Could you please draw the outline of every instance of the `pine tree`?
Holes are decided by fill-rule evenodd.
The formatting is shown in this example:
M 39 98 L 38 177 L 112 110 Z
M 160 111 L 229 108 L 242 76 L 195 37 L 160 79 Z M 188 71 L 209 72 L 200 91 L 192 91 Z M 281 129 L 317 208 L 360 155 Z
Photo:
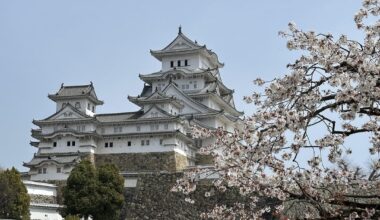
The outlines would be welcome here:
M 20 173 L 14 168 L 8 169 L 4 171 L 0 171 L 0 218 L 16 219 L 25 220 L 30 220 L 30 215 L 29 210 L 30 198 L 27 192 L 27 190 L 22 181 Z

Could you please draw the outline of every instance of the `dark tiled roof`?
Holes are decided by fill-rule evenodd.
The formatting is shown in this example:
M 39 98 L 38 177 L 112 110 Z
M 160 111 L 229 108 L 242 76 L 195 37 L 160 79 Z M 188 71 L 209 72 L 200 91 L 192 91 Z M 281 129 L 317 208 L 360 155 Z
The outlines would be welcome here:
M 46 161 L 53 161 L 60 164 L 67 164 L 77 162 L 80 157 L 79 155 L 75 155 L 73 156 L 49 156 L 43 157 L 35 156 L 30 162 L 26 163 L 24 163 L 24 166 L 29 167 L 38 165 Z
M 65 86 L 62 83 L 61 87 L 57 93 L 53 94 L 49 94 L 48 97 L 53 100 L 69 98 L 86 96 L 91 98 L 96 104 L 103 104 L 103 102 L 97 98 L 93 84 L 91 83 L 92 84 L 85 85 Z
M 102 114 L 98 114 L 95 116 L 98 121 L 103 122 L 121 122 L 127 120 L 139 118 L 143 113 L 142 111 L 137 111 L 135 112 L 128 112 L 118 113 Z

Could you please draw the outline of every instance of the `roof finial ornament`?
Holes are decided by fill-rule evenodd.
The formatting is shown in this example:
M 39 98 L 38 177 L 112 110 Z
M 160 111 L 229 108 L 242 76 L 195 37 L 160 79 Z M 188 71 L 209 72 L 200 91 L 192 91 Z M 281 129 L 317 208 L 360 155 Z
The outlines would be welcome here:
M 61 88 L 63 88 L 64 84 L 65 83 L 61 83 Z
M 182 34 L 182 29 L 181 24 L 178 29 L 178 34 Z

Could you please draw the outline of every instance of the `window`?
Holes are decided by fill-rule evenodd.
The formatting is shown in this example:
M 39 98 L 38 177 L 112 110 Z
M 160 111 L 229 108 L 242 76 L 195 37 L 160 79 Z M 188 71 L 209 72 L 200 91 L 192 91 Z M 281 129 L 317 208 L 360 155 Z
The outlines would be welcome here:
M 92 106 L 92 112 L 95 113 L 95 106 Z
M 164 127 L 167 131 L 169 124 L 165 124 Z
M 163 139 L 159 139 L 161 140 L 159 141 L 161 146 L 163 143 Z
M 57 173 L 61 173 L 61 168 L 59 167 L 57 167 Z
M 147 145 L 151 144 L 150 143 L 150 140 L 146 140 L 145 143 Z
M 88 103 L 87 108 L 89 111 L 91 108 L 91 107 L 90 103 Z
M 180 67 L 181 65 L 181 60 L 178 60 L 177 62 L 177 66 Z
M 137 131 L 141 131 L 141 126 L 139 125 L 137 125 L 136 128 Z
M 46 174 L 47 172 L 47 168 L 43 168 L 42 172 L 43 170 L 43 174 Z
M 113 142 L 110 142 L 109 145 L 109 147 L 113 147 Z
M 77 128 L 76 128 L 78 132 L 84 132 L 85 130 L 85 125 L 77 125 Z
M 69 141 L 67 141 L 67 146 L 71 146 L 71 142 Z
M 159 130 L 159 124 L 152 124 L 151 123 L 150 128 L 151 131 L 158 130 Z
M 56 147 L 57 146 L 57 142 L 53 142 L 53 147 Z
M 80 102 L 76 102 L 75 104 L 75 108 L 80 109 L 81 107 Z
M 182 84 L 182 88 L 183 90 L 188 89 L 189 89 L 189 84 Z
M 141 140 L 141 146 L 144 146 L 145 145 L 145 141 L 143 140 Z
M 75 141 L 72 141 L 71 145 L 74 146 L 75 146 L 76 142 L 75 144 Z
M 185 66 L 188 66 L 188 60 L 186 58 L 185 62 Z
M 127 146 L 131 146 L 131 141 L 128 141 L 127 144 Z
M 170 61 L 170 67 L 174 67 L 174 61 Z
M 108 148 L 108 142 L 105 142 L 105 143 L 104 147 L 107 148 Z
M 38 170 L 38 174 L 42 174 L 42 168 L 39 168 Z
M 121 133 L 123 129 L 123 127 L 121 126 L 116 126 L 118 127 L 114 127 L 114 133 Z
M 197 81 L 194 81 L 193 88 L 196 89 L 197 87 Z

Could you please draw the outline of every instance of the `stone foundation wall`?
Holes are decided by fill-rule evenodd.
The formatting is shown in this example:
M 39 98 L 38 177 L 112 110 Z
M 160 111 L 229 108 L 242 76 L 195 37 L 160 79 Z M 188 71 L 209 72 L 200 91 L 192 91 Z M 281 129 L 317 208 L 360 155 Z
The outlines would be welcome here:
M 208 155 L 196 154 L 196 162 L 195 160 L 196 165 L 212 165 L 214 164 L 213 159 L 214 158 L 210 155 Z
M 56 204 L 57 202 L 57 200 L 55 196 L 40 195 L 34 194 L 29 194 L 31 201 L 31 203 L 37 203 L 52 204 Z
M 143 219 L 166 220 L 199 220 L 201 213 L 209 211 L 217 204 L 223 204 L 230 206 L 237 202 L 245 203 L 245 198 L 240 195 L 237 190 L 229 189 L 224 192 L 217 191 L 212 185 L 210 180 L 203 180 L 197 184 L 196 191 L 187 196 L 181 193 L 173 192 L 171 190 L 178 179 L 182 177 L 182 172 L 156 172 L 152 173 L 141 173 L 136 175 L 137 179 L 137 183 L 136 187 L 130 188 L 125 188 L 124 196 L 125 198 L 125 204 L 122 210 L 120 220 L 138 220 Z M 63 204 L 62 197 L 62 188 L 65 184 L 65 181 L 56 181 L 53 183 L 58 185 L 57 198 L 59 204 Z M 273 201 L 266 200 L 261 202 L 261 206 L 273 204 Z M 186 196 L 192 199 L 196 202 L 192 204 L 185 201 Z M 205 197 L 205 192 L 211 192 L 210 197 Z M 263 219 L 276 219 L 269 215 Z
M 179 220 L 196 220 L 201 219 L 200 217 L 201 213 L 209 211 L 217 204 L 225 204 L 228 206 L 232 206 L 235 202 L 240 202 L 244 203 L 245 198 L 240 195 L 237 190 L 229 189 L 225 192 L 218 191 L 214 188 L 209 180 L 205 180 L 199 183 L 195 192 L 187 196 L 196 201 L 192 204 L 185 201 L 186 196 L 181 193 L 172 192 L 171 190 L 177 179 L 181 177 L 184 173 L 152 173 L 150 174 L 139 174 L 136 188 L 127 188 L 125 192 L 126 205 L 125 206 L 122 214 L 123 219 L 130 220 L 146 219 Z M 205 192 L 211 192 L 211 196 L 205 197 Z M 267 216 L 263 219 L 272 219 L 271 217 Z
M 180 171 L 187 167 L 188 164 L 187 157 L 186 157 L 175 152 L 162 152 L 158 153 L 135 153 L 113 154 L 95 154 L 95 165 L 99 166 L 103 164 L 114 164 L 123 172 L 155 171 L 166 171 L 173 172 Z

